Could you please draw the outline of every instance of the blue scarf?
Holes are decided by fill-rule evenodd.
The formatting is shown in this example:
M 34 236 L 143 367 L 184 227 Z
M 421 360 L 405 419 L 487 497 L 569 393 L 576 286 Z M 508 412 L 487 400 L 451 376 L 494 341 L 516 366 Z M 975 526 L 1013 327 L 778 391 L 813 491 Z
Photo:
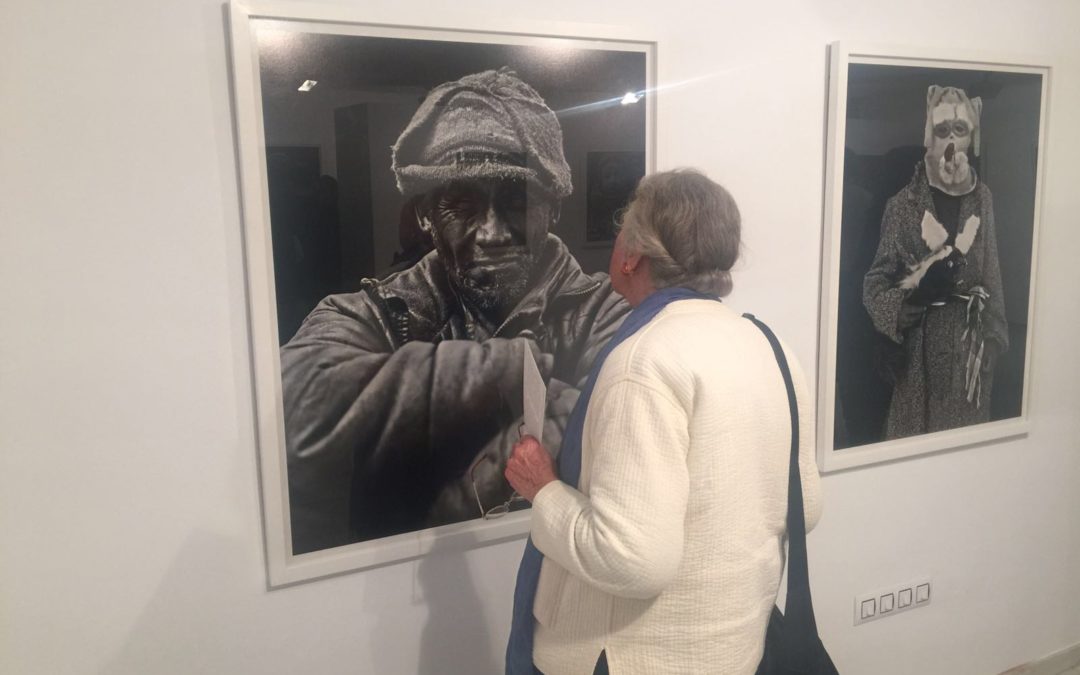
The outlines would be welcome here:
M 616 347 L 648 323 L 671 302 L 687 299 L 718 299 L 686 288 L 672 287 L 654 292 L 629 314 L 613 337 L 598 355 L 567 423 L 558 459 L 558 472 L 562 481 L 576 488 L 580 477 L 583 430 L 588 404 L 598 376 L 607 357 Z M 533 609 L 543 556 L 529 537 L 518 572 L 514 597 L 511 631 L 506 654 L 506 675 L 533 675 L 538 672 L 533 663 L 533 644 L 534 624 Z

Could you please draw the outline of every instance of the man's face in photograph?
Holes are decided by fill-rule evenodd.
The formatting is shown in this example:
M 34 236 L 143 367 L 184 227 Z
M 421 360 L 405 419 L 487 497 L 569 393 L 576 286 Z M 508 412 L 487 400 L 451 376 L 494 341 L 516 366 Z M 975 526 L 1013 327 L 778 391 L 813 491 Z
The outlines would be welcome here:
M 510 309 L 523 296 L 540 255 L 549 226 L 556 214 L 558 204 L 523 180 L 494 178 L 453 181 L 434 190 L 427 201 L 427 215 L 436 247 L 457 289 L 477 308 L 486 311 Z

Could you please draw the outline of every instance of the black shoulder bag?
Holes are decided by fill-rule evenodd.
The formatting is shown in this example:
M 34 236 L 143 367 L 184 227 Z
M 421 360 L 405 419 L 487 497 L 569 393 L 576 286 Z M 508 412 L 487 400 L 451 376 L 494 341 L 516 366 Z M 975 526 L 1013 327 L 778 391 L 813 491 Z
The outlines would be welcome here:
M 786 358 L 777 338 L 767 326 L 752 315 L 745 314 L 765 335 L 772 347 L 784 379 L 788 394 L 792 434 L 789 470 L 789 486 L 787 516 L 788 550 L 786 616 L 774 605 L 767 628 L 763 655 L 756 675 L 837 675 L 837 671 L 818 636 L 809 587 L 805 520 L 799 462 L 799 429 L 797 405 L 792 378 Z

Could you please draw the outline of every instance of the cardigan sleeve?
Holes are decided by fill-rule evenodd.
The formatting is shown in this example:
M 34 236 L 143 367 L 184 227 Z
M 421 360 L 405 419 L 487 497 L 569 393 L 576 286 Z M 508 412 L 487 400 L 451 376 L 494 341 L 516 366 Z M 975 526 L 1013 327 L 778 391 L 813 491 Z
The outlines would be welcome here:
M 590 408 L 583 441 L 589 445 L 591 459 L 589 496 L 558 480 L 548 484 L 535 497 L 532 512 L 532 538 L 538 549 L 578 578 L 611 595 L 644 599 L 656 596 L 675 578 L 682 557 L 689 478 L 686 458 L 689 445 L 688 418 L 685 410 L 670 394 L 648 383 L 628 379 L 612 384 Z

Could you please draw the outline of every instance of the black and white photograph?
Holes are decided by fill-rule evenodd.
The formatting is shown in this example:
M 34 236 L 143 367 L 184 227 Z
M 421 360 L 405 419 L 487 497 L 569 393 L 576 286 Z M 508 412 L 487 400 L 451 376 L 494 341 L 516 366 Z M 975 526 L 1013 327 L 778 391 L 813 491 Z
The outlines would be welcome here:
M 548 388 L 543 441 L 555 449 L 593 359 L 630 309 L 611 289 L 607 274 L 613 235 L 594 236 L 596 156 L 620 158 L 599 192 L 609 222 L 624 207 L 646 166 L 650 55 L 641 45 L 425 31 L 253 21 L 268 211 L 263 226 L 269 234 L 281 416 L 275 464 L 283 469 L 281 504 L 288 549 L 295 556 L 471 521 L 486 521 L 529 506 L 514 494 L 502 473 L 522 422 L 523 358 L 532 355 Z
M 835 281 L 823 304 L 825 377 L 831 379 L 830 409 L 822 429 L 827 452 L 841 454 L 898 441 L 932 439 L 936 450 L 963 444 L 950 433 L 1023 418 L 1033 282 L 1045 77 L 1039 70 L 975 64 L 852 58 L 844 66 L 842 146 L 837 138 L 831 178 L 842 186 L 832 205 L 831 256 L 823 278 Z

